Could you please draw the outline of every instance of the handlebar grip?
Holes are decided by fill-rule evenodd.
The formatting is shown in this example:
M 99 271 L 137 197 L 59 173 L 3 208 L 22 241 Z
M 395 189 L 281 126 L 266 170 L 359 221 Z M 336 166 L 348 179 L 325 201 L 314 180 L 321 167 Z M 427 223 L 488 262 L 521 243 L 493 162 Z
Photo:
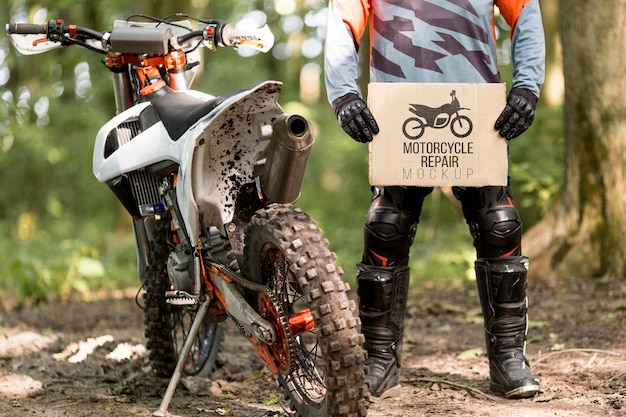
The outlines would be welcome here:
M 47 34 L 47 25 L 32 24 L 24 23 L 8 23 L 7 26 L 7 34 Z

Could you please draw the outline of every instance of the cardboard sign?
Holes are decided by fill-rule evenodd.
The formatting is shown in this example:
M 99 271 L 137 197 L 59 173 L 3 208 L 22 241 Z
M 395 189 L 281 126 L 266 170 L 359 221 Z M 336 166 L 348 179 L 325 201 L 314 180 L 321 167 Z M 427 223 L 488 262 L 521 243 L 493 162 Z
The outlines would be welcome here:
M 399 185 L 406 186 L 469 186 L 506 185 L 508 170 L 507 141 L 498 135 L 493 125 L 504 108 L 506 101 L 505 85 L 497 83 L 479 84 L 415 83 L 369 83 L 368 104 L 380 127 L 380 132 L 369 145 L 369 184 L 381 186 Z

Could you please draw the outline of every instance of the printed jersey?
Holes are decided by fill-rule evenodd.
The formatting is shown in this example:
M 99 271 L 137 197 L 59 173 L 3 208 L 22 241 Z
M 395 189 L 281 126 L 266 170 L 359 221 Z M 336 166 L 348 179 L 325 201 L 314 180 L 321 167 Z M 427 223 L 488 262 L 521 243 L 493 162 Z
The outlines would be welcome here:
M 325 78 L 329 101 L 333 101 L 349 93 L 359 93 L 356 81 L 358 77 L 358 50 L 361 39 L 369 19 L 371 44 L 370 59 L 370 82 L 452 82 L 467 83 L 500 82 L 496 51 L 494 16 L 494 6 L 498 6 L 500 13 L 511 28 L 511 53 L 514 67 L 512 87 L 524 87 L 539 96 L 544 77 L 545 42 L 538 0 L 330 0 L 328 28 L 325 50 Z

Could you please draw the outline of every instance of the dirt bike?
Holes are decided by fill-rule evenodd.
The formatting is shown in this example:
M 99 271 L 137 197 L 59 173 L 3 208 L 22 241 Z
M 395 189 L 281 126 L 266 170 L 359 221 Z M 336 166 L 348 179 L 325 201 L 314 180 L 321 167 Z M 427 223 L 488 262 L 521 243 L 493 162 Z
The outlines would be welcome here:
M 459 115 L 459 110 L 470 110 L 461 106 L 453 89 L 450 95 L 452 98 L 451 102 L 435 108 L 419 104 L 410 104 L 409 111 L 418 117 L 411 117 L 404 121 L 402 128 L 403 133 L 406 138 L 413 140 L 419 139 L 424 134 L 426 127 L 441 129 L 450 126 L 451 131 L 456 137 L 461 138 L 469 136 L 473 129 L 473 124 L 470 118 L 464 115 Z
M 269 29 L 240 30 L 220 20 L 195 19 L 185 15 L 180 21 L 142 16 L 116 22 L 109 33 L 52 20 L 43 25 L 11 23 L 6 28 L 15 47 L 24 54 L 34 54 L 69 45 L 78 45 L 105 56 L 104 63 L 111 71 L 117 114 L 97 132 L 93 156 L 93 172 L 98 180 L 108 186 L 131 215 L 136 239 L 147 345 L 152 368 L 161 376 L 172 376 L 156 416 L 164 416 L 181 375 L 207 377 L 215 370 L 226 317 L 231 319 L 251 343 L 264 366 L 275 375 L 291 408 L 290 413 L 300 416 L 366 416 L 368 402 L 362 366 L 365 356 L 354 301 L 347 298 L 348 285 L 341 280 L 342 270 L 335 266 L 335 257 L 317 225 L 305 212 L 293 205 L 299 195 L 314 136 L 310 122 L 299 114 L 285 114 L 277 101 L 283 84 L 273 81 L 216 97 L 189 88 L 200 63 L 199 46 L 215 51 L 219 47 L 251 47 L 266 53 L 273 45 L 273 35 Z

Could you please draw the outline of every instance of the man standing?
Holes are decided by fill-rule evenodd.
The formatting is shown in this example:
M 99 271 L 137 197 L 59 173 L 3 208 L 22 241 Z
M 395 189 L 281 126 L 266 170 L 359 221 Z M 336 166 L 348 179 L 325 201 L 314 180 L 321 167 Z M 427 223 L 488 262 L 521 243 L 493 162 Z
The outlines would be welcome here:
M 360 41 L 368 21 L 370 25 L 370 82 L 501 83 L 497 61 L 494 18 L 495 5 L 511 28 L 511 50 L 514 67 L 513 80 L 506 106 L 493 126 L 506 141 L 518 137 L 531 125 L 544 77 L 544 36 L 538 0 L 331 0 L 325 54 L 325 78 L 329 100 L 344 131 L 358 142 L 368 143 L 380 129 L 357 88 Z M 539 382 L 532 373 L 525 355 L 527 323 L 527 299 L 526 294 L 528 261 L 521 249 L 522 224 L 513 202 L 510 187 L 453 187 L 454 195 L 462 203 L 462 210 L 472 236 L 477 255 L 475 266 L 478 291 L 483 314 L 492 389 L 510 398 L 530 397 L 540 391 Z M 400 378 L 403 329 L 409 282 L 409 251 L 415 235 L 425 197 L 432 192 L 432 188 L 390 186 L 372 187 L 373 197 L 364 228 L 364 249 L 362 261 L 357 265 L 359 310 L 368 358 L 365 363 L 368 370 L 366 380 L 372 395 L 378 397 L 394 395 Z

